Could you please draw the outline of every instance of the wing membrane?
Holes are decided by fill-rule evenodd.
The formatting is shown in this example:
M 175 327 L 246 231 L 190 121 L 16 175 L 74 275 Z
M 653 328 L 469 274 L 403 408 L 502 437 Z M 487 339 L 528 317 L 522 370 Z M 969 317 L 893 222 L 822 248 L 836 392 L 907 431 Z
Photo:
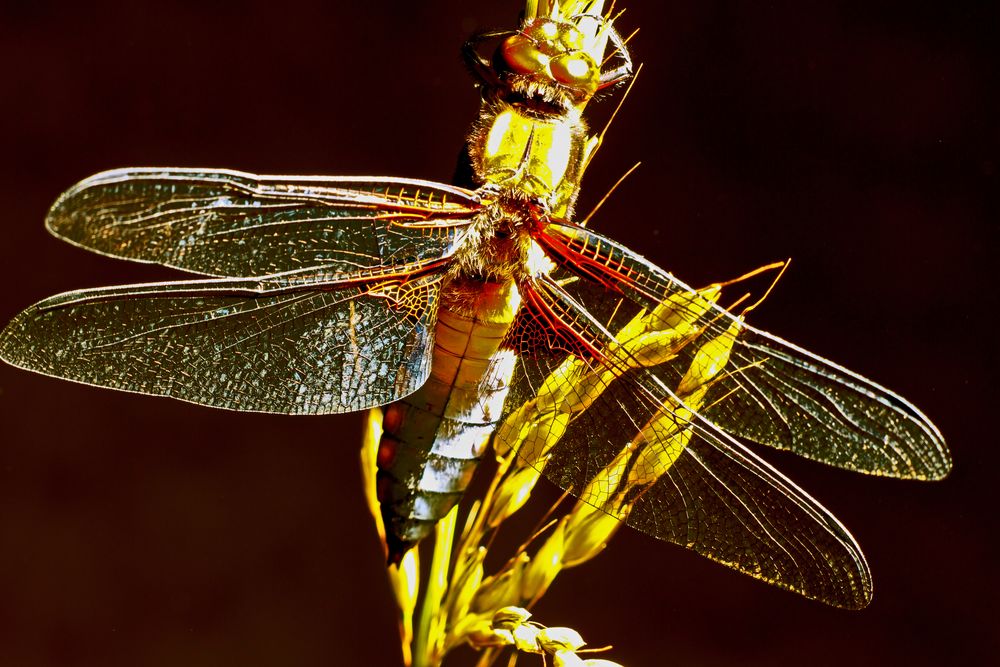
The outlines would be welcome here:
M 627 524 L 660 539 L 684 546 L 706 557 L 767 582 L 840 607 L 861 608 L 870 603 L 872 587 L 870 572 L 857 542 L 836 518 L 806 493 L 737 442 L 696 415 L 689 420 L 678 415 L 679 427 L 691 430 L 691 436 L 671 467 L 649 488 L 642 493 L 627 518 Z M 662 425 L 651 431 L 664 439 Z
M 453 251 L 478 204 L 474 194 L 461 188 L 418 180 L 381 177 L 306 177 L 260 176 L 235 171 L 200 169 L 121 169 L 98 174 L 82 181 L 59 197 L 48 214 L 46 225 L 54 235 L 87 249 L 115 257 L 162 264 L 195 273 L 223 277 L 253 277 L 320 266 L 344 275 L 376 275 L 407 266 L 410 271 Z
M 550 439 L 551 450 L 538 466 L 548 478 L 592 505 L 657 538 L 681 545 L 746 574 L 840 607 L 861 608 L 871 597 L 870 572 L 853 537 L 827 510 L 766 463 L 704 418 L 663 383 L 651 368 L 631 365 L 617 355 L 589 362 L 591 370 L 581 374 L 553 372 L 557 359 L 526 350 L 522 352 L 523 363 L 512 389 L 511 406 L 536 396 L 541 385 L 563 382 L 551 393 L 573 397 L 585 392 L 591 396 L 587 409 L 570 408 L 572 415 L 564 432 Z M 588 344 L 609 351 L 620 343 L 581 306 L 554 285 L 535 285 L 556 318 L 571 317 L 574 329 Z M 552 428 L 561 429 L 562 419 L 552 419 Z M 592 383 L 594 366 L 597 372 L 601 379 Z
M 881 386 L 779 338 L 740 322 L 730 365 L 736 371 L 716 381 L 703 414 L 727 432 L 829 464 L 866 473 L 906 478 L 938 479 L 949 473 L 951 459 L 942 437 L 932 423 L 909 402 Z M 607 285 L 641 308 L 652 309 L 667 298 L 696 294 L 694 290 L 625 247 L 594 232 L 571 225 L 552 224 L 541 240 L 563 266 L 592 279 L 573 282 L 567 289 L 599 318 L 609 315 L 618 298 L 609 297 Z M 730 328 L 739 318 L 713 303 L 703 314 L 691 315 L 704 338 L 714 338 Z M 690 363 L 696 346 L 688 346 L 673 360 L 660 365 L 656 371 L 670 385 L 677 383 Z M 627 307 L 616 314 L 620 318 L 632 316 Z M 731 396 L 723 402 L 711 400 L 723 396 Z
M 390 402 L 422 386 L 429 373 L 438 294 L 443 274 L 438 272 L 404 281 L 388 279 L 348 283 L 317 283 L 284 277 L 261 280 L 205 280 L 85 290 L 54 296 L 23 311 L 0 334 L 0 358 L 25 369 L 88 384 L 153 395 L 160 395 L 225 409 L 290 414 L 321 414 L 353 411 Z

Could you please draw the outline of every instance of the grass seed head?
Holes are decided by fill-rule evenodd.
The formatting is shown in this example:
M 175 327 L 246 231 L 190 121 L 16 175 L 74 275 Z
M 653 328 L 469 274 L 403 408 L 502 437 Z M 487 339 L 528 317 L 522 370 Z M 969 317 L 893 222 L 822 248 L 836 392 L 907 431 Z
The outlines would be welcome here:
M 456 572 L 451 588 L 453 595 L 449 607 L 449 625 L 454 628 L 467 614 L 473 598 L 483 582 L 484 574 L 484 567 L 483 562 L 487 552 L 484 547 L 480 547 L 466 563 L 461 572 Z
M 512 635 L 514 639 L 514 645 L 517 650 L 530 653 L 540 653 L 539 640 L 539 636 L 542 630 L 536 626 L 527 623 L 518 626 L 512 630 Z
M 525 564 L 529 561 L 526 554 L 521 553 L 501 572 L 485 579 L 473 598 L 470 608 L 474 613 L 489 613 L 520 601 L 521 579 Z
M 498 489 L 490 511 L 488 522 L 489 528 L 495 528 L 522 507 L 528 500 L 533 489 L 539 478 L 540 474 L 534 467 L 525 466 L 515 470 L 502 481 Z
M 544 594 L 562 568 L 562 561 L 564 550 L 565 518 L 557 523 L 544 542 L 526 566 L 522 578 L 521 594 L 523 601 L 535 601 Z
M 549 653 L 566 650 L 571 651 L 576 651 L 583 647 L 586 643 L 578 632 L 569 627 L 551 627 L 542 629 L 538 636 L 538 642 L 540 647 L 545 651 Z
M 714 285 L 693 294 L 684 292 L 672 295 L 656 306 L 649 316 L 649 327 L 656 330 L 671 329 L 691 329 L 718 299 L 721 293 L 721 286 Z
M 568 517 L 566 525 L 562 559 L 563 567 L 570 567 L 581 564 L 597 556 L 605 547 L 621 526 L 625 517 L 621 515 L 617 517 L 600 510 L 585 502 L 578 501 Z
M 728 363 L 733 344 L 740 330 L 740 320 L 734 320 L 730 326 L 724 333 L 702 345 L 698 350 L 688 370 L 678 386 L 677 393 L 682 396 L 693 393 L 697 388 L 706 384 L 716 377 L 722 369 Z
M 532 615 L 529 611 L 523 608 L 515 606 L 509 606 L 497 610 L 493 616 L 492 623 L 492 627 L 496 629 L 504 629 L 511 630 L 520 625 L 528 621 Z
M 585 664 L 584 660 L 577 655 L 576 652 L 568 650 L 558 650 L 553 655 L 553 663 L 554 667 L 583 667 Z

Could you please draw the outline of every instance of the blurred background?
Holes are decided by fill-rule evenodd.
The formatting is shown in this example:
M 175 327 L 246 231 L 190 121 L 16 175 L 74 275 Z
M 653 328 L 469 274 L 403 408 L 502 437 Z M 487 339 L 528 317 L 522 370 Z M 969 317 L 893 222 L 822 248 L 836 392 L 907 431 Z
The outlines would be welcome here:
M 563 574 L 535 612 L 542 623 L 571 626 L 625 665 L 969 665 L 997 655 L 996 472 L 1000 459 L 990 415 L 996 416 L 996 218 L 987 215 L 987 191 L 998 192 L 997 70 L 991 61 L 998 16 L 994 2 L 641 2 L 633 0 L 619 26 L 642 29 L 632 45 L 644 71 L 584 182 L 583 213 L 638 159 L 644 164 L 615 194 L 592 223 L 695 286 L 731 277 L 774 260 L 792 257 L 791 269 L 752 321 L 902 393 L 935 420 L 954 451 L 955 471 L 941 484 L 867 478 L 765 450 L 763 455 L 833 511 L 861 542 L 873 570 L 876 598 L 865 612 L 838 611 L 753 581 L 683 550 L 625 530 L 598 560 Z M 305 418 L 238 414 L 56 381 L 2 366 L 0 370 L 0 665 L 398 665 L 393 607 L 374 530 L 363 504 L 357 458 L 362 420 L 357 415 Z M 519 2 L 130 2 L 64 3 L 8 0 L 0 5 L 0 320 L 49 294 L 89 286 L 177 278 L 172 271 L 96 257 L 47 236 L 41 222 L 58 193 L 92 172 L 125 165 L 226 167 L 261 173 L 392 175 L 447 180 L 478 101 L 457 55 L 461 42 L 476 29 L 513 27 Z M 471 652 L 452 664 L 472 664 Z

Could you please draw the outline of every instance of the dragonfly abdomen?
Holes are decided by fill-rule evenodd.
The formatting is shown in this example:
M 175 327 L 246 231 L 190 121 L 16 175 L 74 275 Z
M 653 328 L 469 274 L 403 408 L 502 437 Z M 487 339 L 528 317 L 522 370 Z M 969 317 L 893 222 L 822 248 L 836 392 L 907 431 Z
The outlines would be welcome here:
M 500 349 L 519 304 L 519 295 L 512 280 L 499 283 L 457 278 L 443 293 L 435 334 L 435 346 L 430 378 L 417 392 L 386 407 L 378 456 L 378 494 L 387 535 L 390 562 L 397 562 L 403 554 L 431 531 L 434 525 L 456 505 L 469 483 L 503 409 L 516 358 L 512 351 Z

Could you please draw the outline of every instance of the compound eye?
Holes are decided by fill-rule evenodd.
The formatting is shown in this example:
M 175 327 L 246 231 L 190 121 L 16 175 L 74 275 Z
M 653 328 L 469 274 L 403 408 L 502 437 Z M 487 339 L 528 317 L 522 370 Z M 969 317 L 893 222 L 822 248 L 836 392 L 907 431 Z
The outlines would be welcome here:
M 499 48 L 499 53 L 505 64 L 514 72 L 520 74 L 531 74 L 545 69 L 549 63 L 550 58 L 539 50 L 531 41 L 522 35 L 518 34 L 508 37 Z
M 572 26 L 564 25 L 559 35 L 559 43 L 564 51 L 577 51 L 584 48 L 584 42 L 583 33 L 579 30 Z
M 559 55 L 551 60 L 550 67 L 553 77 L 558 81 L 571 87 L 587 89 L 591 92 L 595 91 L 599 82 L 600 74 L 594 61 L 588 54 L 580 52 Z

